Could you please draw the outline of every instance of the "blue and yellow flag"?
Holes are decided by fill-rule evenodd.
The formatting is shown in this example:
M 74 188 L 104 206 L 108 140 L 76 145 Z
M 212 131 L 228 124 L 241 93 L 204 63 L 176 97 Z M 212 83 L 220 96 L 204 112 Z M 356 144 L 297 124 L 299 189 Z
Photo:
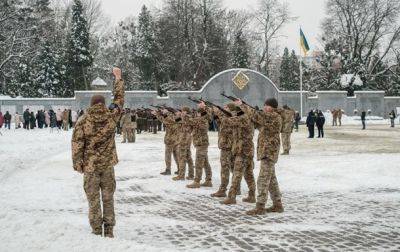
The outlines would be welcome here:
M 303 51 L 306 56 L 307 53 L 310 49 L 306 38 L 301 28 L 300 29 L 300 44 Z

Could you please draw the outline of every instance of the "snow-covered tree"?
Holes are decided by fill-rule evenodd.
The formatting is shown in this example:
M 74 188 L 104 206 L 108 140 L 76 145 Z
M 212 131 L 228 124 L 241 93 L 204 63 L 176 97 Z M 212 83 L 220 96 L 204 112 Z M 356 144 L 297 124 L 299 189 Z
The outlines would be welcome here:
M 249 57 L 248 46 L 243 34 L 242 30 L 239 30 L 235 35 L 235 37 L 233 45 L 233 50 L 232 55 L 233 53 L 233 58 L 232 67 L 239 68 L 249 68 L 250 66 Z
M 89 90 L 89 76 L 88 68 L 92 65 L 93 59 L 90 49 L 90 36 L 87 25 L 87 22 L 83 13 L 84 13 L 82 2 L 79 0 L 74 0 L 74 4 L 72 10 L 72 18 L 71 29 L 69 37 L 68 52 L 68 58 L 67 67 L 69 80 L 72 85 L 74 90 Z

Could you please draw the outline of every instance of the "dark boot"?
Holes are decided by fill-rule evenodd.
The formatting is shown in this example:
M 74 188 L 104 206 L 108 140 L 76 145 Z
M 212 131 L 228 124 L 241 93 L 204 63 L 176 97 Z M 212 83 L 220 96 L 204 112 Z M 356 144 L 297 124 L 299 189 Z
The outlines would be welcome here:
M 114 238 L 113 231 L 113 226 L 109 226 L 105 225 L 104 228 L 104 236 L 110 238 Z
M 98 227 L 100 228 L 96 228 L 92 229 L 92 233 L 95 235 L 97 235 L 102 236 L 103 232 L 102 227 Z
M 249 191 L 248 196 L 248 197 L 242 199 L 243 202 L 252 203 L 256 203 L 255 192 L 256 191 Z
M 218 191 L 212 194 L 211 193 L 211 197 L 217 197 L 219 198 L 226 197 L 226 190 L 220 189 Z
M 165 171 L 160 173 L 162 175 L 171 175 L 171 170 L 167 169 Z
M 265 204 L 263 203 L 257 203 L 255 208 L 252 210 L 247 211 L 246 214 L 251 216 L 260 215 L 264 215 L 266 213 Z
M 193 176 L 190 175 L 185 178 L 188 180 L 194 180 L 194 176 L 192 175 Z
M 276 213 L 280 213 L 284 212 L 284 208 L 283 207 L 282 202 L 283 201 L 279 200 L 275 202 L 274 202 L 272 207 L 267 208 L 266 211 L 266 212 L 270 213 L 272 212 Z

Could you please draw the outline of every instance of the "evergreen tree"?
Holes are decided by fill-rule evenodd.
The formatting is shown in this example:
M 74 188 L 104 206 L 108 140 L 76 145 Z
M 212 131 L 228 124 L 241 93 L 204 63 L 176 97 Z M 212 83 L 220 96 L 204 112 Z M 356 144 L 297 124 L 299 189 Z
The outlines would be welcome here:
M 38 85 L 41 87 L 39 91 L 44 97 L 51 97 L 58 93 L 62 87 L 61 86 L 62 83 L 61 78 L 61 73 L 58 71 L 60 70 L 57 63 L 57 57 L 51 50 L 50 44 L 47 42 L 43 47 L 41 53 L 39 57 L 39 68 L 36 80 Z
M 287 90 L 299 90 L 300 76 L 300 65 L 299 60 L 294 50 L 292 50 L 289 61 L 290 61 L 290 72 L 291 70 L 290 77 L 290 83 L 288 87 L 287 86 Z
M 18 64 L 13 73 L 13 77 L 7 86 L 7 94 L 13 97 L 21 96 L 24 97 L 42 97 L 39 91 L 39 87 L 37 86 L 35 80 L 34 82 L 35 77 L 33 74 L 32 68 L 30 63 L 22 59 Z
M 281 62 L 280 69 L 280 88 L 283 90 L 290 90 L 291 83 L 291 77 L 292 73 L 291 68 L 291 60 L 289 56 L 289 51 L 287 47 L 285 47 Z
M 73 88 L 73 90 L 80 90 L 89 89 L 89 82 L 88 78 L 89 76 L 88 70 L 91 65 L 93 60 L 90 49 L 90 45 L 89 32 L 87 26 L 87 22 L 84 16 L 82 2 L 79 0 L 74 0 L 74 4 L 72 10 L 72 20 L 71 29 L 69 37 L 68 54 L 67 70 L 67 74 L 69 78 L 69 83 Z
M 131 42 L 134 43 L 136 48 L 135 55 L 136 60 L 140 73 L 141 79 L 144 83 L 144 88 L 149 90 L 153 90 L 156 88 L 152 84 L 153 76 L 155 69 L 155 60 L 154 55 L 155 45 L 154 30 L 152 18 L 149 11 L 145 5 L 143 5 L 141 12 L 139 15 L 137 31 L 135 41 Z
M 247 43 L 243 36 L 243 34 L 242 30 L 239 30 L 235 35 L 235 37 L 233 47 L 233 58 L 232 67 L 237 68 L 249 68 L 250 63 L 249 60 L 249 55 Z

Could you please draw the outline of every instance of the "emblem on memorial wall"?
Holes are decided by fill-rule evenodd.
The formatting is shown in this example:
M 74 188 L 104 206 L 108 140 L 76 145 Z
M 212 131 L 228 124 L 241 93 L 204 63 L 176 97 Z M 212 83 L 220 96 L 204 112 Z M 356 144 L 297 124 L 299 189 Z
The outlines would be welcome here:
M 246 87 L 250 79 L 249 78 L 243 71 L 239 71 L 232 80 L 235 85 L 241 90 L 245 87 Z

